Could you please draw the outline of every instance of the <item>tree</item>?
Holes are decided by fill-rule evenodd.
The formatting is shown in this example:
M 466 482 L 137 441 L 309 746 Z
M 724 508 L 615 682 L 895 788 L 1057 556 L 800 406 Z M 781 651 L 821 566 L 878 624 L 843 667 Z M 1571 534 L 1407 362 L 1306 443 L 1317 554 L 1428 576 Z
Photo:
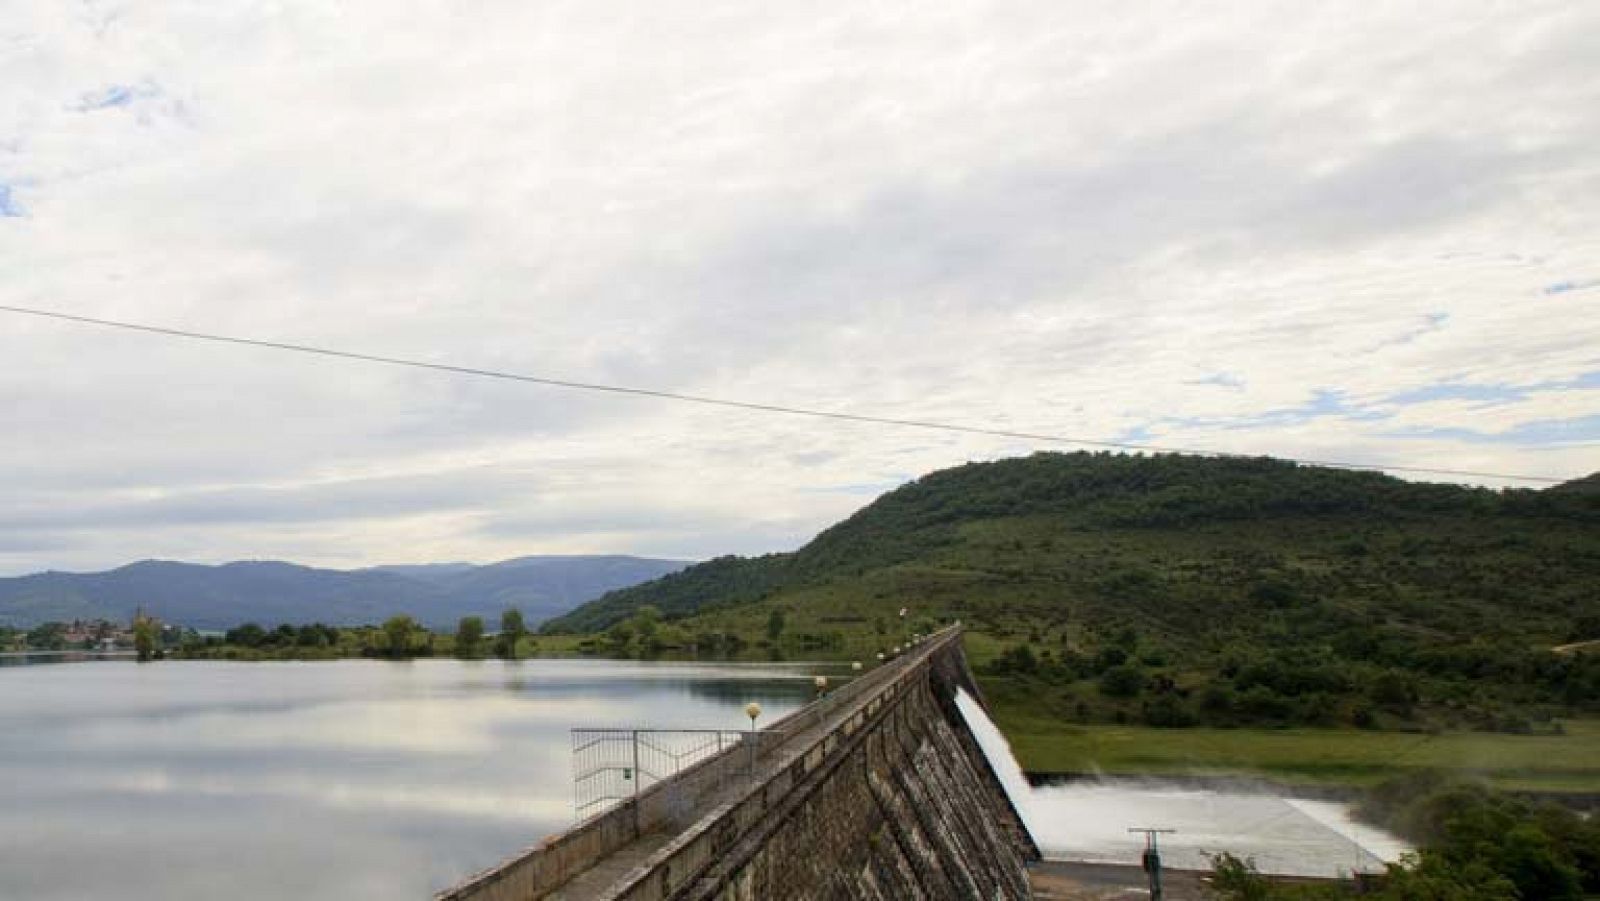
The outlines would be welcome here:
M 233 644 L 251 648 L 258 647 L 264 642 L 267 632 L 257 623 L 246 623 L 238 627 L 227 631 L 225 639 L 228 644 Z
M 1024 644 L 1010 647 L 989 664 L 989 669 L 996 674 L 1015 673 L 1025 675 L 1033 675 L 1039 671 L 1039 661 L 1029 645 Z
M 41 650 L 61 650 L 65 648 L 66 624 L 58 622 L 49 622 L 31 629 L 27 634 L 25 640 L 29 648 Z
M 1584 896 L 1579 872 L 1559 851 L 1546 833 L 1534 824 L 1521 822 L 1501 836 L 1495 869 L 1515 885 L 1521 898 L 1538 898 L 1550 901 L 1580 901 Z
M 160 627 L 154 618 L 150 617 L 139 611 L 134 617 L 132 628 L 138 661 L 147 661 L 156 656 L 160 646 Z
M 310 647 L 314 648 L 327 646 L 330 642 L 321 624 L 309 624 L 300 626 L 296 631 L 295 644 L 302 647 Z
M 1099 682 L 1101 692 L 1109 697 L 1125 698 L 1137 695 L 1145 685 L 1145 674 L 1136 667 L 1127 665 L 1111 667 L 1103 673 Z
M 1093 662 L 1093 666 L 1096 671 L 1104 671 L 1113 667 L 1122 666 L 1128 659 L 1128 653 L 1120 647 L 1108 647 L 1101 650 L 1096 656 Z
M 621 654 L 627 654 L 635 634 L 634 621 L 630 619 L 616 623 L 605 633 L 614 653 Z
M 388 654 L 392 657 L 405 657 L 410 655 L 411 649 L 412 635 L 416 628 L 416 622 L 408 615 L 395 615 L 386 620 L 383 626 Z
M 772 610 L 766 622 L 766 633 L 769 640 L 774 642 L 778 641 L 784 630 L 786 623 L 786 617 L 784 612 L 781 608 Z
M 1434 899 L 1479 897 L 1572 900 L 1584 897 L 1584 884 L 1600 885 L 1600 836 L 1584 836 L 1586 824 L 1577 815 L 1549 806 L 1537 806 L 1479 783 L 1459 782 L 1437 773 L 1424 772 L 1390 781 L 1374 788 L 1363 803 L 1363 815 L 1417 843 L 1421 848 L 1419 863 L 1407 865 L 1420 877 L 1429 876 L 1427 883 L 1445 886 L 1431 894 L 1417 892 L 1396 897 Z M 1499 893 L 1474 895 L 1451 889 L 1444 876 Z
M 1519 898 L 1546 897 L 1542 895 L 1518 895 L 1512 884 L 1479 863 L 1456 864 L 1432 850 L 1404 855 L 1401 862 L 1387 865 L 1387 874 L 1377 885 L 1368 887 L 1360 896 L 1375 901 L 1514 901 Z M 1350 897 L 1350 891 L 1344 886 L 1283 884 L 1270 882 L 1259 874 L 1252 859 L 1240 859 L 1228 853 L 1211 856 L 1213 868 L 1211 882 L 1212 895 L 1222 901 L 1330 901 Z
M 1213 869 L 1211 883 L 1212 891 L 1227 901 L 1270 901 L 1272 893 L 1270 886 L 1257 870 L 1253 858 L 1241 859 L 1226 852 L 1211 857 Z
M 660 609 L 652 605 L 647 604 L 639 607 L 634 616 L 635 630 L 641 640 L 647 647 L 651 645 L 656 635 L 661 617 Z
M 526 628 L 523 616 L 520 610 L 516 608 L 509 608 L 502 613 L 500 624 L 500 632 L 498 638 L 498 655 L 507 659 L 516 659 L 518 646 L 521 640 L 526 633 Z
M 1404 855 L 1399 864 L 1388 864 L 1384 888 L 1374 896 L 1379 901 L 1492 901 L 1510 901 L 1517 898 L 1516 889 L 1510 882 L 1481 862 L 1454 863 L 1438 852 L 1425 851 Z
M 482 618 L 477 616 L 464 616 L 459 621 L 456 635 L 455 652 L 458 657 L 472 657 L 477 656 L 485 628 Z
M 689 633 L 681 627 L 669 623 L 656 630 L 647 643 L 647 650 L 654 651 L 659 651 L 665 648 L 688 648 L 692 643 L 692 639 Z
M 1368 694 L 1373 702 L 1403 714 L 1408 713 L 1418 698 L 1416 679 L 1408 674 L 1391 669 L 1381 673 L 1372 681 Z

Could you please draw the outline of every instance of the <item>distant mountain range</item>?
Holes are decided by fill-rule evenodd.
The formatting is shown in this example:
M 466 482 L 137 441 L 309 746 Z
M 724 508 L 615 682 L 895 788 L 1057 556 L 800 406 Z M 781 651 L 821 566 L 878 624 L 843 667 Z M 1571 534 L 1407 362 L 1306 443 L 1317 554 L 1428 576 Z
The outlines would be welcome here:
M 487 565 L 460 563 L 383 566 L 349 571 L 312 568 L 285 562 L 249 561 L 212 566 L 150 560 L 99 573 L 48 572 L 0 580 L 0 625 L 30 627 L 43 622 L 101 618 L 126 622 L 138 607 L 160 619 L 200 629 L 222 629 L 253 621 L 263 624 L 324 622 L 333 625 L 378 623 L 395 614 L 405 613 L 432 627 L 453 627 L 461 616 L 482 615 L 492 631 L 505 608 L 518 607 L 530 625 L 555 617 L 608 592 L 640 583 L 683 569 L 689 562 L 626 556 L 529 556 Z

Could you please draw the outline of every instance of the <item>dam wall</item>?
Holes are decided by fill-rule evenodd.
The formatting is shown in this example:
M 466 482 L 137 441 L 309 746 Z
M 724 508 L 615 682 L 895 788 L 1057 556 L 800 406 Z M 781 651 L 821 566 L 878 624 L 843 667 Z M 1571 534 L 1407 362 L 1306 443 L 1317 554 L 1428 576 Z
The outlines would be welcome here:
M 749 748 L 739 744 L 440 895 L 438 901 L 525 901 L 583 899 L 614 901 L 825 899 L 1021 899 L 1030 897 L 1024 864 L 1039 857 L 1035 845 L 955 704 L 957 688 L 980 698 L 961 649 L 959 628 L 952 626 L 758 735 L 753 773 Z

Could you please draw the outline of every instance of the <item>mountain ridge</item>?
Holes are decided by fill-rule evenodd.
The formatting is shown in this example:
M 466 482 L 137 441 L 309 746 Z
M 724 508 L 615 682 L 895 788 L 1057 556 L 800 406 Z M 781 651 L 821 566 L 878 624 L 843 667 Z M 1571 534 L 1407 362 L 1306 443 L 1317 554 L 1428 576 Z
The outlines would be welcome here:
M 249 621 L 354 625 L 379 622 L 393 614 L 405 613 L 432 627 L 453 627 L 460 616 L 480 615 L 493 625 L 504 608 L 517 606 L 531 625 L 555 616 L 603 593 L 673 572 L 689 562 L 627 555 L 534 555 L 480 565 L 460 563 L 375 566 L 348 570 L 313 567 L 280 560 L 238 560 L 212 565 L 148 558 L 97 572 L 48 571 L 0 579 L 0 625 L 30 627 L 51 620 L 106 619 L 125 621 L 139 608 L 163 620 L 203 629 L 224 629 Z

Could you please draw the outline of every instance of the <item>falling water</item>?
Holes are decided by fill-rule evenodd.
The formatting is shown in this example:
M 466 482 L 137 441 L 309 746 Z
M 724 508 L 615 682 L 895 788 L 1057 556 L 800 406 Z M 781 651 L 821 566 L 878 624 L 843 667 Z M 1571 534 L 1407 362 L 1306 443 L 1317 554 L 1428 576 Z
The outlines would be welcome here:
M 1170 868 L 1209 869 L 1209 855 L 1224 852 L 1253 859 L 1261 872 L 1330 877 L 1383 869 L 1384 864 L 1410 849 L 1393 836 L 1352 821 L 1346 805 L 1337 802 L 1287 797 L 1247 784 L 1223 790 L 1175 780 L 1089 779 L 1054 785 L 1031 786 L 1004 737 L 973 698 L 960 691 L 956 703 L 1045 858 L 1136 865 L 1145 839 L 1127 832 L 1130 827 L 1174 828 L 1177 832 L 1162 839 L 1163 857 Z
M 1038 837 L 1041 833 L 1032 815 L 1033 789 L 1012 752 L 1008 741 L 987 715 L 986 711 L 965 690 L 957 688 L 956 702 L 968 725 L 1002 784 L 1008 796 L 1031 835 Z

